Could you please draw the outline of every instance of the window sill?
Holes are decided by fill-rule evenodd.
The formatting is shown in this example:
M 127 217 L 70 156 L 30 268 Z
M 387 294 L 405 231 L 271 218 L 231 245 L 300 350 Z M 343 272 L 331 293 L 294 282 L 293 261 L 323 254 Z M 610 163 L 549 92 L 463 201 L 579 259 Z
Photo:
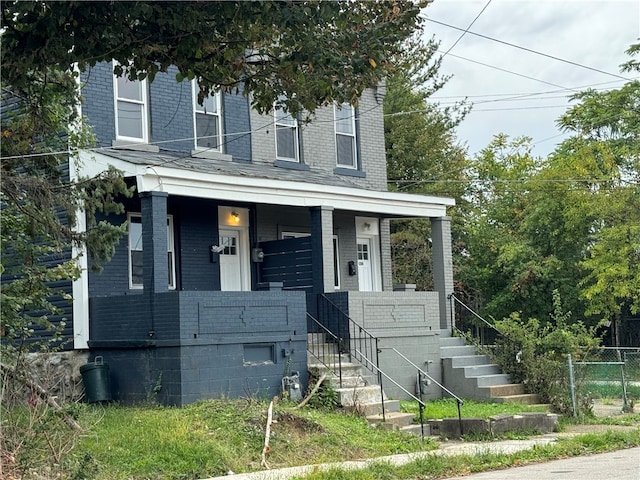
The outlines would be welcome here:
M 199 158 L 217 160 L 227 161 L 231 162 L 233 160 L 231 155 L 222 153 L 218 151 L 204 150 L 192 150 L 191 155 L 194 158 Z
M 119 149 L 132 150 L 149 152 L 154 153 L 159 153 L 159 147 L 155 145 L 151 145 L 147 143 L 138 143 L 133 141 L 117 139 L 112 141 L 112 148 Z
M 360 170 L 346 168 L 340 167 L 336 167 L 334 170 L 334 174 L 349 176 L 364 178 L 366 177 L 366 173 Z
M 279 160 L 274 161 L 274 166 L 282 168 L 290 169 L 294 170 L 309 171 L 310 167 L 307 165 L 291 161 Z

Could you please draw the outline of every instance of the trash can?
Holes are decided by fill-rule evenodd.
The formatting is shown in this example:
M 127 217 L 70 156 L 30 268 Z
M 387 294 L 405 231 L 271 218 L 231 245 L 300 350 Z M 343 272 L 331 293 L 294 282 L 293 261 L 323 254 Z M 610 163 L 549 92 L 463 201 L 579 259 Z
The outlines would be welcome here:
M 103 362 L 102 356 L 96 356 L 93 362 L 88 363 L 80 367 L 80 371 L 85 389 L 85 393 L 88 403 L 108 402 L 112 400 L 111 394 L 109 365 Z

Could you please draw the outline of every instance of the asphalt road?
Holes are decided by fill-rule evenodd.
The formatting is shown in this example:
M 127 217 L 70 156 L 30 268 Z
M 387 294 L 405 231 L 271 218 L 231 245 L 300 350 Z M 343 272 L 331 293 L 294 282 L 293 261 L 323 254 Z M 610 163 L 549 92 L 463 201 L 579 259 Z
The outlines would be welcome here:
M 492 471 L 460 477 L 453 477 L 447 480 L 580 480 L 640 480 L 640 447 L 589 456 L 583 456 L 551 461 L 533 465 L 511 468 L 504 470 Z

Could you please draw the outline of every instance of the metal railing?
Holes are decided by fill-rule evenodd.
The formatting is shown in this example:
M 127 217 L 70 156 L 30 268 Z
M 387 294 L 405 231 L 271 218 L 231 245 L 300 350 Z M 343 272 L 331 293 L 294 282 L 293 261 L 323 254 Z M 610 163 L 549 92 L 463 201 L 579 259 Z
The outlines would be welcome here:
M 342 340 L 310 314 L 307 311 L 307 318 L 321 331 L 310 333 L 311 341 L 307 340 L 307 350 L 313 356 L 333 374 L 338 377 L 340 387 L 342 387 L 342 353 L 345 353 Z
M 464 404 L 464 401 L 458 396 L 439 382 L 428 373 L 423 370 L 403 354 L 394 347 L 382 347 L 381 350 L 390 350 L 403 359 L 416 370 L 417 374 L 416 373 L 417 384 L 422 394 L 422 384 L 423 386 L 422 378 L 428 379 L 440 387 L 446 393 L 456 400 L 459 424 L 461 435 L 463 432 L 463 426 L 461 416 L 461 408 Z M 400 386 L 403 391 L 419 402 L 420 414 L 420 419 L 424 438 L 423 412 L 425 406 L 421 398 L 418 399 L 407 391 L 407 390 Z M 398 385 L 394 380 L 394 384 Z
M 381 370 L 378 366 L 371 364 L 371 368 L 375 369 L 377 372 L 379 377 L 379 381 L 381 388 L 381 398 L 382 412 L 383 420 L 385 420 L 384 405 L 384 397 L 382 391 L 382 377 L 384 377 L 391 381 L 394 385 L 400 389 L 418 403 L 419 409 L 419 416 L 421 428 L 421 437 L 423 441 L 425 436 L 424 431 L 424 415 L 425 403 L 410 392 L 401 385 L 390 376 Z

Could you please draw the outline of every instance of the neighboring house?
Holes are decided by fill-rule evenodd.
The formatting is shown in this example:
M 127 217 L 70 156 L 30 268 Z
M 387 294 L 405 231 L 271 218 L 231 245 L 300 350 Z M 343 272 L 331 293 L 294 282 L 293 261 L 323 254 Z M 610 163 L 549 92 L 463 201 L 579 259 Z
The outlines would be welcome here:
M 332 327 L 322 302 L 331 301 L 355 322 L 381 339 L 381 367 L 413 392 L 416 377 L 385 348 L 395 347 L 424 368 L 437 361 L 432 375 L 440 379 L 438 336 L 449 325 L 450 313 L 447 295 L 453 291 L 449 219 L 445 208 L 454 204 L 453 199 L 388 192 L 383 123 L 383 87 L 364 92 L 357 106 L 332 106 L 319 109 L 312 122 L 305 124 L 279 110 L 261 116 L 251 109 L 249 100 L 240 94 L 216 94 L 197 104 L 197 84 L 175 81 L 175 71 L 157 75 L 153 83 L 130 81 L 113 76 L 113 64 L 98 64 L 82 75 L 83 114 L 94 128 L 100 148 L 81 154 L 81 175 L 94 174 L 113 164 L 137 190 L 132 199 L 123 199 L 127 214 L 107 219 L 119 223 L 128 221 L 128 232 L 101 273 L 87 272 L 74 284 L 73 331 L 74 349 L 89 349 L 92 358 L 99 355 L 110 365 L 114 398 L 128 403 L 154 396 L 163 403 L 179 405 L 209 397 L 272 396 L 280 391 L 282 376 L 298 371 L 304 388 L 307 381 L 307 332 L 316 329 L 313 317 Z M 389 223 L 393 218 L 431 218 L 435 292 L 393 291 Z

